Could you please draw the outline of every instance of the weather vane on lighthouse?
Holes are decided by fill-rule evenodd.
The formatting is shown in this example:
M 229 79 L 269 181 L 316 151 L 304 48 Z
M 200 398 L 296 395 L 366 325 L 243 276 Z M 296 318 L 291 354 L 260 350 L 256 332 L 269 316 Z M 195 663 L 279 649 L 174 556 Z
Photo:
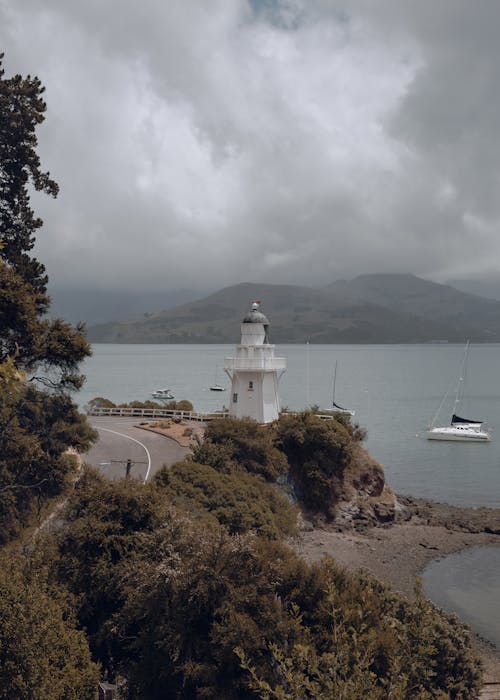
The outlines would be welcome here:
M 260 423 L 271 422 L 279 417 L 280 405 L 278 390 L 279 380 L 286 369 L 286 358 L 274 357 L 275 346 L 269 343 L 269 320 L 260 310 L 261 301 L 253 301 L 241 324 L 241 342 L 236 347 L 236 355 L 225 359 L 224 370 L 231 380 L 231 395 L 229 409 L 229 415 L 239 418 L 250 417 Z

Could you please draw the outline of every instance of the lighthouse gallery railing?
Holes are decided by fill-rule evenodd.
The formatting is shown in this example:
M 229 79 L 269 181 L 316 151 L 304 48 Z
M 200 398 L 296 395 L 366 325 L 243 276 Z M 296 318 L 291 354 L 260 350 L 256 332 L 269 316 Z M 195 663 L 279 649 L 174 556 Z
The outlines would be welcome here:
M 283 358 L 225 358 L 224 368 L 231 371 L 238 370 L 252 370 L 275 371 L 285 370 L 286 366 L 286 360 Z

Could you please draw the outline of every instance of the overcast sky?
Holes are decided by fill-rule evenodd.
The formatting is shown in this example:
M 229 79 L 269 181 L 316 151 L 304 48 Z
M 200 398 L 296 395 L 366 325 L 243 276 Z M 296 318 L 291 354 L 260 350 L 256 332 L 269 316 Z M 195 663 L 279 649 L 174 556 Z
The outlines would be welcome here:
M 45 222 L 36 250 L 56 286 L 149 290 L 185 287 L 206 290 L 245 281 L 318 285 L 368 272 L 411 272 L 436 281 L 460 277 L 492 277 L 500 275 L 500 142 L 499 135 L 500 1 L 491 0 L 215 0 L 0 0 L 0 38 L 7 77 L 15 73 L 38 75 L 46 87 L 47 118 L 38 135 L 43 165 L 61 185 L 58 200 L 37 197 L 33 203 Z

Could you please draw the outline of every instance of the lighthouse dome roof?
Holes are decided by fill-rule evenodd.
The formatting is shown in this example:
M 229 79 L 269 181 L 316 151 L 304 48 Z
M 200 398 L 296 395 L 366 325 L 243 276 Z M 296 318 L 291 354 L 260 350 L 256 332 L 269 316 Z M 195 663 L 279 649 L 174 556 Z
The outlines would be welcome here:
M 242 323 L 259 323 L 267 325 L 269 324 L 267 317 L 259 311 L 259 303 L 253 303 L 251 308 L 246 314 L 243 319 Z

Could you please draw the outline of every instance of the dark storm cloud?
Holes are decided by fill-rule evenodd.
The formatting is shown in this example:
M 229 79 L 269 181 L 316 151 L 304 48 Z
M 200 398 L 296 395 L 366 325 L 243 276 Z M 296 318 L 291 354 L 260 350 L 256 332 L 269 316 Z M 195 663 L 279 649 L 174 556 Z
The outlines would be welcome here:
M 478 5 L 460 0 L 388 2 L 316 0 L 211 0 L 147 0 L 143 3 L 43 1 L 0 0 L 0 37 L 6 52 L 6 72 L 37 73 L 47 87 L 48 115 L 39 137 L 43 162 L 62 187 L 57 201 L 36 198 L 36 206 L 46 223 L 36 250 L 56 282 L 112 288 L 216 287 L 244 280 L 316 284 L 371 271 L 409 271 L 434 279 L 499 273 L 498 237 L 499 93 L 495 70 L 499 58 L 495 32 L 500 16 L 500 4 L 485 1 Z

